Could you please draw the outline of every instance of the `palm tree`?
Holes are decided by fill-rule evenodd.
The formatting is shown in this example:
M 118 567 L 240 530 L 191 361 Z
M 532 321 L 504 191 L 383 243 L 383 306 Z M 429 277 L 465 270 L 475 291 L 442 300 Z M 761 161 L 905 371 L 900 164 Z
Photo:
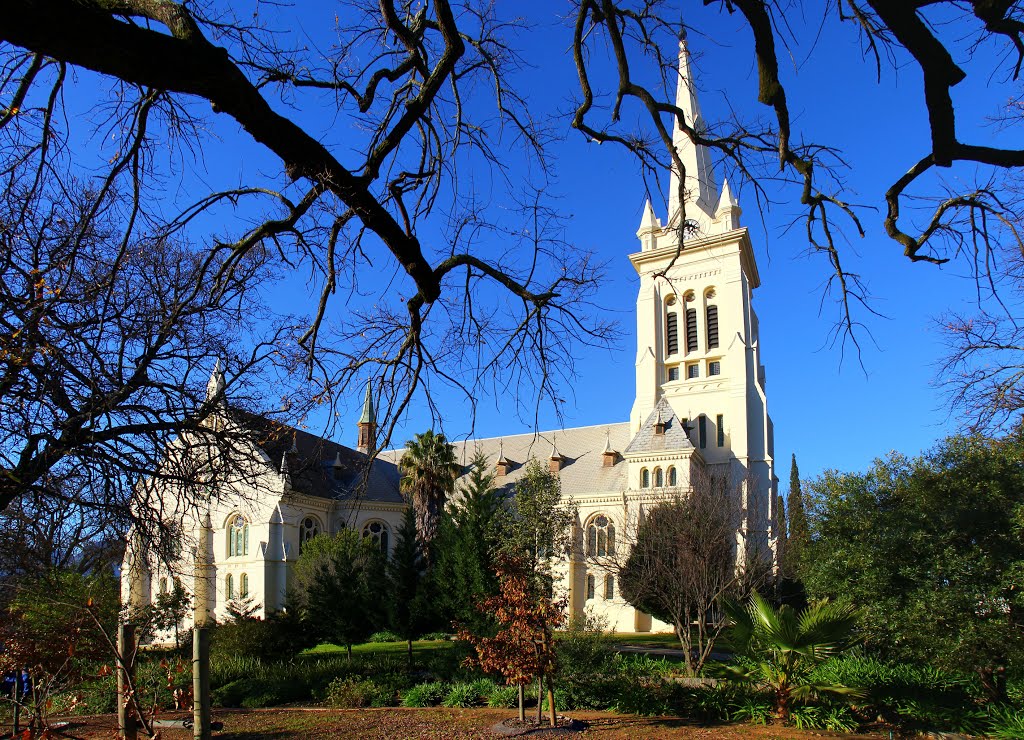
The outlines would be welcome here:
M 844 686 L 819 684 L 810 681 L 811 672 L 818 664 L 854 645 L 853 631 L 859 618 L 858 610 L 826 600 L 813 603 L 798 613 L 787 604 L 775 608 L 755 591 L 746 606 L 727 605 L 726 609 L 733 623 L 730 636 L 736 652 L 752 657 L 757 662 L 752 666 L 724 666 L 721 671 L 724 677 L 757 685 L 772 692 L 775 706 L 775 719 L 788 723 L 793 701 L 805 701 L 825 694 L 853 698 L 863 695 L 863 690 Z
M 428 563 L 433 561 L 429 546 L 436 535 L 441 514 L 448 496 L 453 492 L 456 478 L 462 470 L 456 461 L 453 447 L 447 441 L 444 435 L 427 430 L 406 443 L 406 449 L 400 462 L 402 477 L 400 485 L 402 492 L 415 511 L 416 517 L 416 528 Z

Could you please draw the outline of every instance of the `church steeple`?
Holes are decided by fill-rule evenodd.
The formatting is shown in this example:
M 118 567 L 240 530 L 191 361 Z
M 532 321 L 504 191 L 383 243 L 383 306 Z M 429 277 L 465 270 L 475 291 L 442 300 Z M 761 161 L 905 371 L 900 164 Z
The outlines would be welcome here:
M 697 223 L 702 235 L 707 232 L 714 217 L 718 198 L 718 192 L 709 151 L 705 146 L 695 145 L 675 121 L 673 129 L 673 143 L 681 159 L 685 172 L 686 219 Z M 678 77 L 675 105 L 683 111 L 685 123 L 700 134 L 705 130 L 704 123 L 697 97 L 691 59 L 684 30 L 680 37 Z M 679 173 L 673 167 L 670 183 L 668 210 L 669 225 L 679 227 Z
M 357 450 L 369 455 L 375 454 L 376 432 L 377 425 L 375 409 L 372 394 L 372 385 L 368 382 L 361 416 L 358 423 L 358 439 Z

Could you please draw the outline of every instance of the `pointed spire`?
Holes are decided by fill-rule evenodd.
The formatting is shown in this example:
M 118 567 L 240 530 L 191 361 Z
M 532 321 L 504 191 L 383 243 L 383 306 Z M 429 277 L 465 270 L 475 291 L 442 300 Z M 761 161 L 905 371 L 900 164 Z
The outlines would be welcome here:
M 602 453 L 603 467 L 613 467 L 618 459 L 618 452 L 612 448 L 610 440 L 610 430 L 606 429 L 606 443 Z
M 647 198 L 644 208 L 644 212 L 640 224 L 636 233 L 638 237 L 642 236 L 661 229 L 661 222 L 656 216 L 650 198 Z
M 499 453 L 497 463 L 499 465 L 507 465 L 509 461 L 505 458 L 503 450 L 503 439 L 499 439 Z
M 288 464 L 288 453 L 287 451 L 283 453 L 280 469 L 280 476 L 282 491 L 286 492 L 290 490 L 292 486 L 292 481 Z
M 728 230 L 739 228 L 740 224 L 739 216 L 743 213 L 736 198 L 733 194 L 726 177 L 723 183 L 723 186 L 716 210 L 715 216 L 717 220 L 725 222 L 725 226 Z
M 223 396 L 226 386 L 225 378 L 220 357 L 216 361 L 215 366 L 208 381 L 206 391 L 206 400 L 211 401 L 219 397 L 223 400 Z
M 335 459 L 333 463 L 333 467 L 337 468 L 344 467 L 344 464 L 341 458 L 340 449 L 336 453 Z
M 566 458 L 558 451 L 554 435 L 552 438 L 552 448 L 549 460 L 549 471 L 553 473 L 559 472 L 565 464 Z
M 297 441 L 297 431 L 293 431 L 293 436 L 291 448 L 288 450 L 288 454 L 298 454 Z
M 357 449 L 365 454 L 373 456 L 376 452 L 375 448 L 377 429 L 376 414 L 372 394 L 372 383 L 368 381 L 366 390 L 362 413 L 357 425 L 358 431 Z
M 610 430 L 606 430 L 606 444 L 602 454 L 614 453 L 615 451 L 612 449 L 610 441 Z
M 686 220 L 702 221 L 701 214 L 710 221 L 717 191 L 711 158 L 706 146 L 694 144 L 676 122 L 673 131 L 673 143 L 677 150 L 685 170 L 686 212 Z M 683 111 L 685 123 L 700 134 L 705 130 L 694 82 L 692 63 L 686 39 L 685 30 L 680 34 L 679 49 L 679 73 L 675 105 Z M 675 224 L 679 207 L 678 191 L 679 173 L 673 170 L 670 182 L 668 215 L 670 223 Z
M 551 460 L 560 460 L 564 458 L 559 452 L 557 448 L 555 439 L 553 436 L 552 441 L 552 447 L 550 457 Z
M 376 418 L 374 404 L 372 396 L 372 385 L 368 381 L 366 388 L 365 397 L 362 414 L 359 420 L 359 424 L 376 424 Z

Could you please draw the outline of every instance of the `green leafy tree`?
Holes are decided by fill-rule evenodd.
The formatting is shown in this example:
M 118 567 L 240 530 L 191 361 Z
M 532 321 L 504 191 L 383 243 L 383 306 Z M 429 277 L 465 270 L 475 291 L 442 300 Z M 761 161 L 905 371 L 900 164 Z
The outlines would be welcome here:
M 813 540 L 805 560 L 804 581 L 811 596 L 832 598 L 863 608 L 866 645 L 887 657 L 931 663 L 949 669 L 977 671 L 991 699 L 1005 699 L 1005 671 L 1024 659 L 1024 603 L 1020 586 L 1024 563 L 1024 439 L 1019 431 L 1003 440 L 974 437 L 951 437 L 916 459 L 892 453 L 863 474 L 829 471 L 811 485 Z
M 572 528 L 577 518 L 576 505 L 570 500 L 562 501 L 560 481 L 557 475 L 541 465 L 536 459 L 531 459 L 527 464 L 523 475 L 515 484 L 510 516 L 502 548 L 515 557 L 525 557 L 531 571 L 550 583 L 552 559 L 565 552 L 571 543 Z
M 395 546 L 387 565 L 388 586 L 387 603 L 387 616 L 389 628 L 407 641 L 408 661 L 412 662 L 412 641 L 421 634 L 430 623 L 432 614 L 431 597 L 425 563 L 416 531 L 416 515 L 412 508 L 406 508 L 402 524 L 397 533 Z
M 502 498 L 494 486 L 494 474 L 489 472 L 490 464 L 486 456 L 479 450 L 472 459 L 468 480 L 461 490 L 460 498 L 443 522 L 435 579 L 446 587 L 437 591 L 438 597 L 442 600 L 445 612 L 452 620 L 478 634 L 488 631 L 490 619 L 480 613 L 478 606 L 482 599 L 498 594 L 498 580 L 496 572 L 495 558 L 508 517 Z
M 443 433 L 436 433 L 430 430 L 416 435 L 414 439 L 408 441 L 399 465 L 402 474 L 401 489 L 416 514 L 416 527 L 424 554 L 430 564 L 434 558 L 431 545 L 437 534 L 441 516 L 448 498 L 454 490 L 455 481 L 461 471 L 455 458 L 454 449 L 448 442 Z
M 753 684 L 772 692 L 776 720 L 788 723 L 793 701 L 807 701 L 823 695 L 854 697 L 863 695 L 861 690 L 840 685 L 814 683 L 809 679 L 815 666 L 853 645 L 858 614 L 852 607 L 823 600 L 810 605 L 798 613 L 786 604 L 775 608 L 755 591 L 744 608 L 727 602 L 726 608 L 732 622 L 730 633 L 731 642 L 738 652 L 754 659 L 754 665 L 727 665 L 720 669 L 721 674 L 733 680 Z
M 293 599 L 302 621 L 318 639 L 346 646 L 350 659 L 353 645 L 364 641 L 383 624 L 382 586 L 385 582 L 385 560 L 378 547 L 352 530 L 344 529 L 334 536 L 320 535 L 306 542 L 294 568 Z
M 804 555 L 810 539 L 808 524 L 800 477 L 794 453 L 791 459 L 790 484 L 787 504 L 788 520 L 788 528 L 787 547 L 784 553 L 784 563 L 783 570 L 786 577 L 792 579 L 799 579 Z

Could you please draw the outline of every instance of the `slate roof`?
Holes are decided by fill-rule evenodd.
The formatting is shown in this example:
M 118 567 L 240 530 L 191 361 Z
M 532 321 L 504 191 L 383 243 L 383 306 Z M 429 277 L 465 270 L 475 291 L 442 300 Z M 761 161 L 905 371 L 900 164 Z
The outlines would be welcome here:
M 380 460 L 375 460 L 369 471 L 368 486 L 363 486 L 370 460 L 364 453 L 299 429 L 246 412 L 232 409 L 233 416 L 240 419 L 254 434 L 256 444 L 267 454 L 275 470 L 279 470 L 283 456 L 288 452 L 288 467 L 293 489 L 300 493 L 322 498 L 335 499 L 357 498 L 361 500 L 402 504 L 403 499 L 398 490 L 399 472 L 394 464 Z
M 662 397 L 643 424 L 640 430 L 625 449 L 627 454 L 688 449 L 693 449 L 693 445 L 685 431 L 680 420 L 675 414 L 666 398 Z M 664 434 L 655 434 L 655 426 L 659 418 L 665 424 Z
M 629 441 L 629 422 L 615 423 L 481 439 L 472 439 L 454 443 L 456 459 L 464 468 L 457 485 L 467 482 L 471 460 L 478 449 L 485 454 L 493 467 L 501 453 L 511 464 L 509 474 L 495 477 L 495 486 L 507 490 L 521 477 L 530 458 L 535 458 L 546 468 L 554 446 L 564 459 L 559 475 L 563 494 L 569 496 L 606 492 L 621 492 L 627 488 L 627 465 L 620 455 Z M 396 466 L 403 452 L 402 448 L 380 452 L 379 460 Z M 613 466 L 605 467 L 602 453 L 608 443 L 619 454 Z

